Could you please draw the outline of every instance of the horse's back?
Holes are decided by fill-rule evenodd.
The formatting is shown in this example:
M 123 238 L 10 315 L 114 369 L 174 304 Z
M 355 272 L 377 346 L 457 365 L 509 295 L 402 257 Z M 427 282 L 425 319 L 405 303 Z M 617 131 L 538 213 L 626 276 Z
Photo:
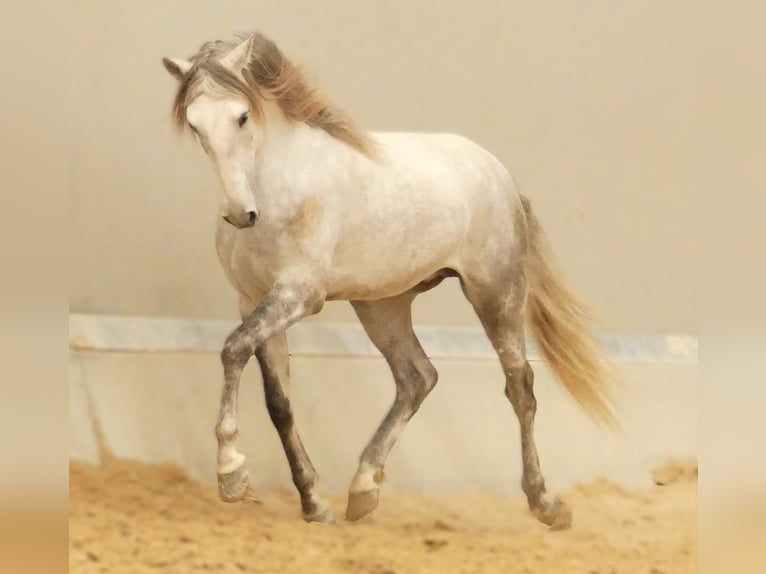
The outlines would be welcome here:
M 459 134 L 444 132 L 379 132 L 372 135 L 380 145 L 388 162 L 392 167 L 434 175 L 441 172 L 462 176 L 465 182 L 480 185 L 493 177 L 501 179 L 508 176 L 507 168 L 487 150 L 472 140 Z
M 394 174 L 398 173 L 409 181 L 414 178 L 423 180 L 423 187 L 434 187 L 436 192 L 453 193 L 465 201 L 468 208 L 481 208 L 486 205 L 496 209 L 498 205 L 510 199 L 510 204 L 517 205 L 517 195 L 509 172 L 505 165 L 486 149 L 467 137 L 452 133 L 426 133 L 385 132 L 374 134 L 375 139 L 380 143 L 386 158 L 385 164 Z
M 524 215 L 521 200 L 509 171 L 503 163 L 487 150 L 475 142 L 463 136 L 450 133 L 375 133 L 375 138 L 382 143 L 391 164 L 391 169 L 406 174 L 415 174 L 426 182 L 421 189 L 431 202 L 445 201 L 454 209 L 460 209 L 463 222 L 462 235 L 460 239 L 461 253 L 455 253 L 455 266 L 459 266 L 458 260 L 464 260 L 482 256 L 489 244 L 509 254 L 518 243 L 519 235 L 524 231 L 519 227 Z

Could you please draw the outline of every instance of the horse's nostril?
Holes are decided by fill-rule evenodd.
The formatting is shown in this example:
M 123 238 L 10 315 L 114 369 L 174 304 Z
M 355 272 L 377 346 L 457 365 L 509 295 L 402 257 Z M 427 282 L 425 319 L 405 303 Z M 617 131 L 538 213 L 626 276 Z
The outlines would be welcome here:
M 238 229 L 242 229 L 254 226 L 254 225 L 258 218 L 258 213 L 255 211 L 250 211 L 248 212 L 242 213 L 235 215 L 223 215 L 222 218 L 229 224 Z

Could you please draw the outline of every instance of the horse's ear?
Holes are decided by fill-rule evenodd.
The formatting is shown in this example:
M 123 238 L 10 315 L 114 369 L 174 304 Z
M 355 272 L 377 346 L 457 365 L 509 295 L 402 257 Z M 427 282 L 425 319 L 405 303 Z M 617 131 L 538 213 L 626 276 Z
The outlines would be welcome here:
M 167 71 L 179 81 L 183 79 L 192 67 L 192 63 L 186 60 L 178 59 L 173 59 L 164 57 L 162 61 Z
M 254 41 L 255 35 L 253 34 L 243 41 L 228 54 L 220 60 L 221 64 L 238 74 L 249 63 Z

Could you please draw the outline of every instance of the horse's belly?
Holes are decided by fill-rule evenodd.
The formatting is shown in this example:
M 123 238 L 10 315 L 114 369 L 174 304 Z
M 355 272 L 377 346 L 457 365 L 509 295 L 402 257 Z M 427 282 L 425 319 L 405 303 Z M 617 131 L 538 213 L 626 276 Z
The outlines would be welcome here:
M 374 300 L 394 296 L 409 290 L 432 277 L 440 270 L 454 265 L 454 257 L 458 250 L 463 235 L 462 230 L 442 228 L 440 233 L 404 233 L 395 238 L 387 234 L 371 234 L 365 238 L 358 237 L 354 246 L 344 246 L 336 252 L 327 279 L 328 300 Z M 424 221 L 423 227 L 429 227 Z
M 361 273 L 335 273 L 328 282 L 326 300 L 347 300 L 351 301 L 374 300 L 395 296 L 407 291 L 420 282 L 421 278 L 397 278 L 393 280 L 389 278 L 380 276 L 370 277 L 368 281 L 360 280 L 365 278 Z
M 424 272 L 396 280 L 380 282 L 380 280 L 366 285 L 360 283 L 357 276 L 346 278 L 336 277 L 327 296 L 327 300 L 371 301 L 396 296 L 406 292 L 422 293 L 429 290 L 441 283 L 445 278 L 459 276 L 458 272 L 449 267 L 442 267 L 433 272 Z

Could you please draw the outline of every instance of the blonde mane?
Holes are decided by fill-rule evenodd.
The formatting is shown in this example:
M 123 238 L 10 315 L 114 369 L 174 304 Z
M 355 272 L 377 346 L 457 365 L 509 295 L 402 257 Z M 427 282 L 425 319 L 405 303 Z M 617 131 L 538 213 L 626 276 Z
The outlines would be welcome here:
M 180 82 L 173 109 L 174 118 L 181 128 L 187 126 L 186 111 L 189 104 L 204 90 L 242 96 L 249 101 L 252 115 L 256 118 L 262 118 L 263 114 L 261 103 L 263 99 L 274 99 L 286 118 L 326 131 L 330 135 L 369 157 L 376 156 L 376 143 L 366 132 L 357 128 L 344 112 L 326 100 L 315 86 L 311 85 L 300 68 L 291 62 L 271 40 L 259 32 L 239 35 L 230 40 L 222 40 L 205 43 L 191 59 L 192 67 Z M 249 61 L 241 72 L 241 78 L 219 62 L 242 42 L 252 37 L 252 46 Z

